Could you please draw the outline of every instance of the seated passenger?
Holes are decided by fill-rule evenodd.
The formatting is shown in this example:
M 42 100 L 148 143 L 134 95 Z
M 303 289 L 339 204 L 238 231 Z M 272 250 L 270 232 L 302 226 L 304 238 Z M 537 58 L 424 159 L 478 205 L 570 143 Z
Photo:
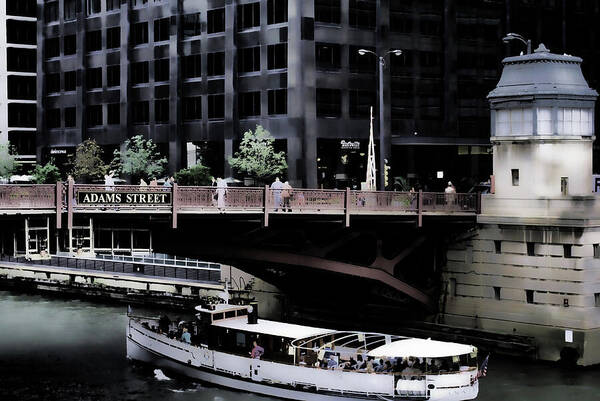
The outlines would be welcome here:
M 383 371 L 386 372 L 392 372 L 392 365 L 390 361 L 388 360 L 389 361 L 385 361 L 384 367 Z
M 169 331 L 169 327 L 171 323 L 171 322 L 168 316 L 166 315 L 164 315 L 160 317 L 159 322 L 159 328 L 162 333 L 168 333 Z
M 339 366 L 336 360 L 334 355 L 330 355 L 330 356 L 327 363 L 327 368 L 330 369 L 334 369 Z
M 183 327 L 183 332 L 181 336 L 181 341 L 182 341 L 188 344 L 191 344 L 191 335 L 188 331 L 187 327 Z
M 251 358 L 256 359 L 260 359 L 264 353 L 264 348 L 258 345 L 256 340 L 254 341 L 253 342 L 253 346 L 252 351 L 248 354 L 250 354 Z
M 375 367 L 375 372 L 380 373 L 384 371 L 385 367 L 383 359 L 379 359 L 379 360 L 376 366 Z

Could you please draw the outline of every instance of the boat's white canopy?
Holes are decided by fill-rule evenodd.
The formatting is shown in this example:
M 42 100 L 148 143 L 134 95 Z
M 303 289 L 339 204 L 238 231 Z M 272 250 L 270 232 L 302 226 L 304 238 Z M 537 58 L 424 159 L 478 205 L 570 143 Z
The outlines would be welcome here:
M 333 331 L 327 329 L 291 324 L 274 321 L 259 319 L 257 324 L 248 324 L 247 319 L 243 318 L 238 318 L 234 319 L 226 319 L 213 322 L 213 326 L 245 331 L 261 334 L 272 335 L 294 339 L 325 334 Z
M 408 338 L 389 343 L 378 347 L 369 352 L 367 356 L 380 357 L 409 357 L 438 358 L 462 355 L 471 353 L 475 351 L 475 347 L 458 343 L 437 341 L 429 339 Z

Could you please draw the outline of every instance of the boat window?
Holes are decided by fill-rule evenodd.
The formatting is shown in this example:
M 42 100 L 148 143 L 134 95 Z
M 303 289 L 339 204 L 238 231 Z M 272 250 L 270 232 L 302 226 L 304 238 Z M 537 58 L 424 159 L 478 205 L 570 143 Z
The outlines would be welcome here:
M 246 336 L 244 333 L 240 332 L 236 333 L 236 346 L 239 347 L 246 347 Z
M 213 321 L 222 320 L 224 316 L 223 317 L 223 313 L 215 313 L 217 314 L 213 314 Z
M 243 308 L 245 309 L 241 309 L 237 310 L 237 316 L 243 316 L 248 314 L 247 309 Z
M 232 318 L 236 316 L 236 315 L 235 311 L 228 311 L 226 312 L 225 313 L 225 318 Z

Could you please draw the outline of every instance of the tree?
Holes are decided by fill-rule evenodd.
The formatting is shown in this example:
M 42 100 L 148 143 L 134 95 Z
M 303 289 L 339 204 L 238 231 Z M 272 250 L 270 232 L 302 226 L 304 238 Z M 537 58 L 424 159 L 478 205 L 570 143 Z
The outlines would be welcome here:
M 54 163 L 53 159 L 44 165 L 37 165 L 32 173 L 33 177 L 33 182 L 37 184 L 54 184 L 61 180 L 60 172 L 58 168 Z
M 103 149 L 92 139 L 88 139 L 77 146 L 74 160 L 73 161 L 72 175 L 77 181 L 84 182 L 88 182 L 102 179 L 107 170 L 107 165 L 102 161 Z
M 275 152 L 273 145 L 275 140 L 265 128 L 258 124 L 255 131 L 250 130 L 245 133 L 240 145 L 239 151 L 229 160 L 230 166 L 240 173 L 253 178 L 261 182 L 267 182 L 274 177 L 282 175 L 287 171 L 287 165 L 285 152 Z
M 115 170 L 131 176 L 132 181 L 135 182 L 142 178 L 148 181 L 153 178 L 159 177 L 164 173 L 167 162 L 167 158 L 161 156 L 156 146 L 151 139 L 145 140 L 140 134 L 129 139 L 124 142 L 125 151 L 114 150 L 114 158 L 112 163 L 115 167 Z
M 0 178 L 9 178 L 15 171 L 17 166 L 16 163 L 16 159 L 14 155 L 11 147 L 7 144 L 0 144 Z
M 181 170 L 175 174 L 175 179 L 179 185 L 198 186 L 203 186 L 210 185 L 212 180 L 212 176 L 210 174 L 210 169 L 202 164 L 197 164 L 197 165 Z

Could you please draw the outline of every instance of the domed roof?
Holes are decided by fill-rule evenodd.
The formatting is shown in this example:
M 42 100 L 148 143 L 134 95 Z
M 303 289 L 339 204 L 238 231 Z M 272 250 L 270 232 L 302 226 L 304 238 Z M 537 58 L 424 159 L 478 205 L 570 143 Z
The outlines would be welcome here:
M 581 68 L 582 59 L 574 56 L 553 54 L 541 43 L 533 54 L 522 55 L 513 57 L 508 57 L 503 60 L 504 67 L 497 87 L 488 94 L 488 99 L 493 102 L 510 98 L 517 98 L 523 96 L 548 96 L 552 97 L 564 95 L 580 97 L 591 97 L 595 98 L 599 95 L 596 91 L 590 88 L 582 73 Z

